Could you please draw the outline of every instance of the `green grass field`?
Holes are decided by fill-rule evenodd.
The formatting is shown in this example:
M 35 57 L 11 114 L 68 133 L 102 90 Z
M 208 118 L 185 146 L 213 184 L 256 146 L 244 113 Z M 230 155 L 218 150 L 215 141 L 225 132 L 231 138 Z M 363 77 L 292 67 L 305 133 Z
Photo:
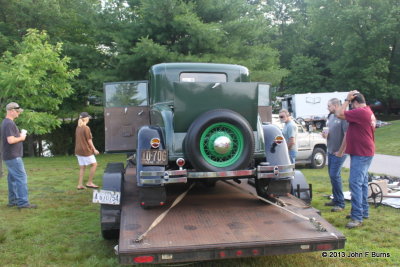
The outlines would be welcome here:
M 376 129 L 375 135 L 376 149 L 376 153 L 383 154 L 400 156 L 400 139 L 399 135 L 400 131 L 400 120 L 396 120 L 394 121 L 390 121 L 391 125 L 389 125 L 379 128 Z
M 75 157 L 38 158 L 26 158 L 25 163 L 29 178 L 30 199 L 32 203 L 39 204 L 39 208 L 35 210 L 20 210 L 6 207 L 7 201 L 7 184 L 5 176 L 0 181 L 0 266 L 118 266 L 117 258 L 112 251 L 117 242 L 103 240 L 100 233 L 99 216 L 99 205 L 91 203 L 92 191 L 88 190 L 79 191 L 75 190 L 77 177 L 77 163 Z M 341 213 L 330 213 L 329 208 L 322 205 L 328 200 L 323 196 L 330 193 L 330 185 L 326 169 L 314 170 L 303 168 L 303 172 L 313 186 L 314 191 L 313 206 L 321 211 L 323 216 L 336 227 L 345 234 L 347 241 L 344 252 L 367 252 L 390 253 L 390 258 L 374 258 L 370 257 L 354 258 L 323 258 L 320 252 L 302 254 L 264 257 L 257 258 L 199 263 L 192 265 L 209 267 L 216 266 L 230 267 L 235 266 L 331 266 L 395 266 L 400 260 L 400 227 L 398 227 L 399 211 L 393 208 L 385 207 L 371 208 L 371 218 L 367 220 L 362 228 L 350 230 L 343 228 L 347 221 L 344 217 L 348 212 L 351 204 L 347 203 L 346 211 Z M 102 155 L 98 157 L 99 165 L 95 180 L 101 185 L 101 176 L 107 162 L 124 161 L 124 155 Z M 345 178 L 345 188 L 347 188 L 348 171 L 346 169 L 343 174 Z
M 35 210 L 20 210 L 6 207 L 7 201 L 7 184 L 6 177 L 0 178 L 0 266 L 118 266 L 118 260 L 113 251 L 116 241 L 109 241 L 103 240 L 100 233 L 99 214 L 99 205 L 91 203 L 92 197 L 92 190 L 76 191 L 78 168 L 75 156 L 67 157 L 39 158 L 24 158 L 29 180 L 30 201 L 40 207 Z M 341 213 L 331 213 L 329 208 L 323 205 L 327 200 L 324 195 L 330 194 L 331 187 L 327 173 L 327 169 L 316 170 L 301 168 L 309 183 L 313 184 L 314 195 L 312 205 L 321 211 L 324 218 L 344 233 L 347 239 L 344 251 L 346 255 L 353 252 L 370 253 L 368 257 L 323 258 L 320 252 L 290 255 L 273 256 L 234 260 L 230 260 L 196 263 L 190 266 L 212 267 L 216 266 L 227 267 L 238 266 L 242 267 L 253 266 L 398 266 L 400 261 L 400 243 L 399 210 L 383 206 L 377 208 L 371 207 L 370 217 L 361 228 L 349 230 L 344 227 L 347 221 L 344 217 L 350 210 L 350 202 L 346 203 L 346 211 Z M 400 129 L 400 121 L 396 121 L 391 125 L 378 129 L 376 134 L 378 153 L 399 155 L 400 140 L 397 136 Z M 98 159 L 99 165 L 95 179 L 96 183 L 101 184 L 102 173 L 107 163 L 112 162 L 124 161 L 125 155 L 99 155 Z M 372 257 L 372 252 L 379 253 L 391 253 L 389 258 Z M 344 169 L 343 174 L 346 191 L 348 187 L 348 170 Z M 390 145 L 386 146 L 386 140 L 390 140 Z

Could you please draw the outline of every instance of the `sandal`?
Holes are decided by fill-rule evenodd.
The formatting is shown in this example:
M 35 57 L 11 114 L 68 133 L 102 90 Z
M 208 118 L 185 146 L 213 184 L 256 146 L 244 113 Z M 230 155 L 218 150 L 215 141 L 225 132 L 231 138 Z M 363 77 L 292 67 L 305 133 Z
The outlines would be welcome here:
M 81 190 L 88 189 L 84 186 L 79 186 L 78 185 L 77 190 Z
M 91 185 L 86 184 L 87 189 L 88 188 L 92 188 L 96 189 L 100 187 L 96 185 L 95 184 Z

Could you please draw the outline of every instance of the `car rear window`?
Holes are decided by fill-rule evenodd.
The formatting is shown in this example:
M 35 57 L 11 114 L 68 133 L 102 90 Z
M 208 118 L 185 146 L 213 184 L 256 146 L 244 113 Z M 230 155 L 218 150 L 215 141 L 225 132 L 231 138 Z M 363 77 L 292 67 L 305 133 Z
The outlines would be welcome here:
M 180 81 L 183 82 L 227 82 L 227 75 L 224 73 L 190 73 L 184 72 L 180 74 Z

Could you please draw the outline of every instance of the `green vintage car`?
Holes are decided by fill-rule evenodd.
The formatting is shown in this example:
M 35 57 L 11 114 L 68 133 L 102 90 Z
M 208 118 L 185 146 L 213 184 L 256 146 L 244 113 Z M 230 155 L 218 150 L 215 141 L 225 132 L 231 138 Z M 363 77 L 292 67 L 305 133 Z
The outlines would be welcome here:
M 149 81 L 117 82 L 105 84 L 105 114 L 106 152 L 126 152 L 132 154 L 131 160 L 136 164 L 137 185 L 139 189 L 140 203 L 143 208 L 164 205 L 166 200 L 165 186 L 172 183 L 202 182 L 205 186 L 214 186 L 217 181 L 229 179 L 237 181 L 248 179 L 256 188 L 258 195 L 266 198 L 292 192 L 292 182 L 295 176 L 294 165 L 290 163 L 286 143 L 279 128 L 266 122 L 271 121 L 270 92 L 270 84 L 264 83 L 250 82 L 249 70 L 244 66 L 228 64 L 196 63 L 163 63 L 152 66 L 149 71 Z

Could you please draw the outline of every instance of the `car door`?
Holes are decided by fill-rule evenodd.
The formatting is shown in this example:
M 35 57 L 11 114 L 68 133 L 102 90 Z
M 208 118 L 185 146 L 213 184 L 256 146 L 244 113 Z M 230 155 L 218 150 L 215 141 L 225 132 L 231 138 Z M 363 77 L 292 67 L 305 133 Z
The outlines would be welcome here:
M 297 129 L 297 139 L 298 153 L 296 159 L 296 161 L 305 160 L 309 158 L 312 152 L 311 147 L 310 133 L 306 131 L 302 125 L 298 123 L 296 123 Z
M 144 125 L 149 125 L 148 88 L 148 81 L 132 81 L 130 82 L 124 82 L 104 83 L 105 106 L 104 109 L 105 133 L 105 152 L 132 152 L 136 150 L 137 130 Z

